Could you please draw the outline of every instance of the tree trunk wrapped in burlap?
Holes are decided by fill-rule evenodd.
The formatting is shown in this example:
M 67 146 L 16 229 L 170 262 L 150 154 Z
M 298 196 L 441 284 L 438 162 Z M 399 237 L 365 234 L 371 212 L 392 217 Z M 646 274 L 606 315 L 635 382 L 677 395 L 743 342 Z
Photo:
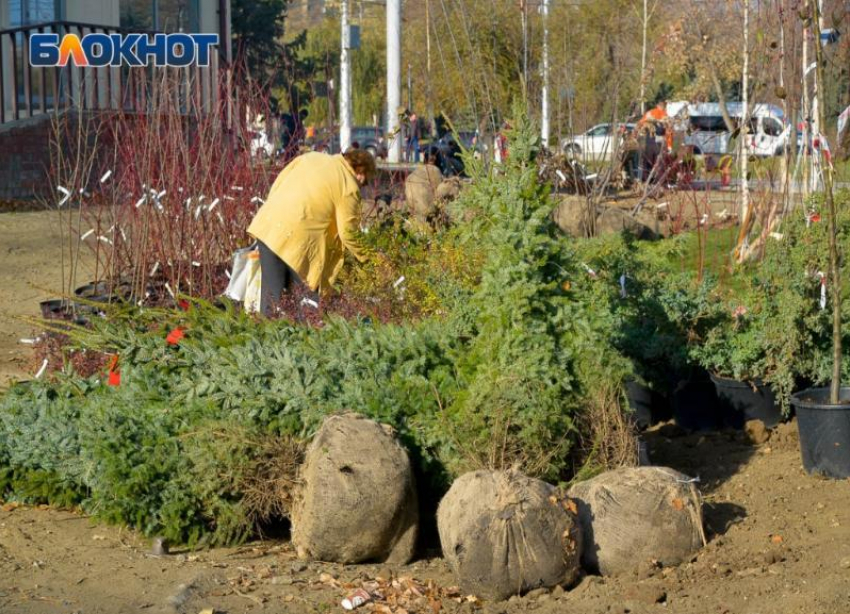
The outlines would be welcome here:
M 406 451 L 397 440 L 392 429 L 355 414 L 346 414 L 327 418 L 308 448 L 301 470 L 292 515 L 292 539 L 300 558 L 343 563 L 380 562 L 404 564 L 413 556 L 418 528 L 418 504 L 411 465 Z
M 580 567 L 581 534 L 573 503 L 559 495 L 553 486 L 515 472 L 482 471 L 465 474 L 457 479 L 440 503 L 438 514 L 438 528 L 443 552 L 463 591 L 491 600 L 500 600 L 541 587 L 550 587 L 574 582 Z
M 683 474 L 666 467 L 637 467 L 612 470 L 572 487 L 567 494 L 577 503 L 581 527 L 584 535 L 582 563 L 588 570 L 597 571 L 603 575 L 614 575 L 634 570 L 640 563 L 653 560 L 666 566 L 679 564 L 687 560 L 705 543 L 700 496 L 692 480 Z

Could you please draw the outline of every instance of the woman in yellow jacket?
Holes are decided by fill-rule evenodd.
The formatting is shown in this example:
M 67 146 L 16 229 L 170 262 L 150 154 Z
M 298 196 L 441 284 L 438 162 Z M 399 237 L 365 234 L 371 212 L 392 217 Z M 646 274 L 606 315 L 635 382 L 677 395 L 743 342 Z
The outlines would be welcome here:
M 367 258 L 367 251 L 359 240 L 361 213 L 360 189 L 376 171 L 374 158 L 366 150 L 351 150 L 340 156 L 312 152 L 298 157 L 288 164 L 275 180 L 268 197 L 249 226 L 248 233 L 258 241 L 262 276 L 261 311 L 267 316 L 284 291 L 298 285 L 306 285 L 312 292 L 325 293 L 333 283 L 342 267 L 344 248 L 362 262 Z

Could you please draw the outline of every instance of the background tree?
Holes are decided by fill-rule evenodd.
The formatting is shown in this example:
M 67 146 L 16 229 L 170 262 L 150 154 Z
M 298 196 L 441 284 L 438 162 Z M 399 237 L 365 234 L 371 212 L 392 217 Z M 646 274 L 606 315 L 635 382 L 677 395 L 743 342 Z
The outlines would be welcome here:
M 311 91 L 300 86 L 305 76 L 312 74 L 315 66 L 299 60 L 299 50 L 305 45 L 305 36 L 301 33 L 285 43 L 285 30 L 287 10 L 291 0 L 231 0 L 231 27 L 235 57 L 244 64 L 250 78 L 258 82 L 264 87 L 275 88 L 272 103 L 275 108 L 279 106 L 289 109 L 297 109 L 309 102 Z

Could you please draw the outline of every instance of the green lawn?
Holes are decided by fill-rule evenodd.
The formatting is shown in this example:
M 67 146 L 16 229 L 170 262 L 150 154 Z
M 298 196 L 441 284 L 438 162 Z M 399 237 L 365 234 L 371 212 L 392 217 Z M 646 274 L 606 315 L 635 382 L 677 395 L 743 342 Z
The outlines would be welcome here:
M 703 274 L 712 276 L 719 280 L 720 286 L 731 292 L 742 289 L 742 279 L 734 273 L 739 268 L 733 264 L 731 255 L 735 247 L 738 230 L 737 225 L 725 228 L 710 229 L 706 232 L 698 233 L 694 231 L 688 232 L 679 239 L 682 243 L 683 249 L 679 255 L 673 257 L 675 264 L 679 264 L 682 271 L 691 271 L 695 276 L 699 273 L 700 261 L 700 241 L 704 241 L 703 252 Z
M 751 158 L 749 164 L 749 174 L 752 179 L 764 179 L 770 176 L 776 177 L 780 177 L 781 162 L 781 158 L 777 157 L 772 157 L 768 158 Z M 834 164 L 836 182 L 850 182 L 850 160 L 836 160 Z M 733 177 L 739 177 L 739 168 L 736 163 L 733 168 Z
M 748 171 L 751 179 L 765 179 L 771 176 L 778 178 L 780 176 L 781 158 L 777 157 L 751 158 Z M 850 160 L 835 161 L 835 182 L 850 182 Z M 595 160 L 581 160 L 588 173 L 599 172 L 610 166 L 610 162 Z M 704 160 L 703 156 L 696 156 L 696 173 L 699 177 L 704 171 Z M 739 167 L 736 161 L 732 167 L 732 178 L 739 177 Z

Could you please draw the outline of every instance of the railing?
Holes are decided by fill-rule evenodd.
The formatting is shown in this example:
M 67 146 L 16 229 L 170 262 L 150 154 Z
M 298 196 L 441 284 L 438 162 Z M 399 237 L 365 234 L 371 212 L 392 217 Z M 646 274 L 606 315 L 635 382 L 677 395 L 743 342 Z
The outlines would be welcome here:
M 0 124 L 36 115 L 68 109 L 87 110 L 121 110 L 142 113 L 151 112 L 151 101 L 158 85 L 165 79 L 172 79 L 179 85 L 173 90 L 179 93 L 178 107 L 188 113 L 211 108 L 211 103 L 217 99 L 216 76 L 221 62 L 217 53 L 212 54 L 209 67 L 195 66 L 185 68 L 165 67 L 78 67 L 71 59 L 65 67 L 32 67 L 29 62 L 31 36 L 35 33 L 57 33 L 61 39 L 66 34 L 73 33 L 81 37 L 90 33 L 142 33 L 150 36 L 156 32 L 66 21 L 56 21 L 9 29 L 0 31 Z

